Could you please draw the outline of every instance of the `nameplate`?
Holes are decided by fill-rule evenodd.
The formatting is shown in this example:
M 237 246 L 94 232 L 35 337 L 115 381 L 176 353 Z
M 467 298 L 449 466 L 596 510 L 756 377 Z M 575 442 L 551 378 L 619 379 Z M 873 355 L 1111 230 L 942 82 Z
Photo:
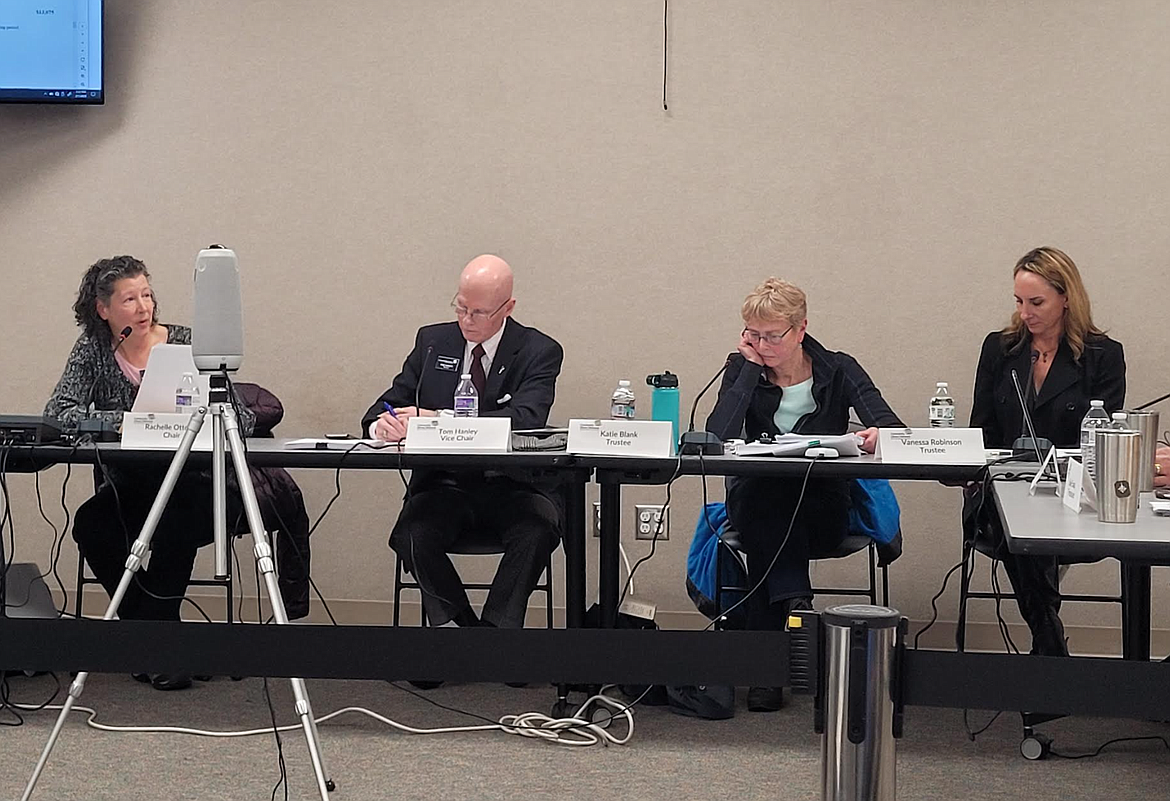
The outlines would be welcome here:
M 191 419 L 191 414 L 161 413 L 142 413 L 126 412 L 123 417 L 121 440 L 121 447 L 125 450 L 177 450 Z M 211 452 L 212 448 L 212 421 L 209 414 L 205 419 L 192 447 L 193 451 Z
M 898 464 L 977 465 L 987 464 L 982 431 L 978 428 L 881 428 L 879 434 L 876 455 L 883 463 Z
M 1067 465 L 1062 502 L 1064 506 L 1078 513 L 1085 509 L 1096 510 L 1096 495 L 1093 479 L 1084 468 L 1081 462 L 1074 458 L 1069 458 Z
M 511 419 L 507 417 L 412 417 L 407 422 L 407 433 L 403 448 L 406 453 L 453 453 L 465 452 L 488 453 L 508 453 L 510 448 Z
M 571 419 L 568 429 L 567 452 L 571 454 L 653 457 L 672 457 L 674 453 L 674 429 L 672 421 L 628 420 L 597 420 Z
M 1063 485 L 1059 470 L 1057 450 L 1053 445 L 1049 450 L 1032 479 L 1029 489 L 1029 495 L 1035 495 L 1039 487 L 1041 481 L 1051 477 L 1055 481 L 1054 494 L 1062 498 Z

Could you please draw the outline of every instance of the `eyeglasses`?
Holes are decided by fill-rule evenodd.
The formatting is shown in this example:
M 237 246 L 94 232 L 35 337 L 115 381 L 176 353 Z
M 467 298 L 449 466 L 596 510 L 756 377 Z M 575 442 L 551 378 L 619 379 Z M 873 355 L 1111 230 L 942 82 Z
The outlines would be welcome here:
M 786 336 L 794 327 L 791 324 L 784 332 L 779 334 L 771 333 L 766 334 L 747 328 L 743 329 L 742 336 L 750 343 L 754 345 L 762 341 L 769 345 L 774 346 L 780 345 Z
M 465 318 L 475 323 L 482 322 L 494 316 L 506 306 L 511 299 L 511 297 L 493 311 L 490 312 L 482 310 L 471 310 L 457 303 L 456 299 L 452 300 L 450 305 L 458 318 Z

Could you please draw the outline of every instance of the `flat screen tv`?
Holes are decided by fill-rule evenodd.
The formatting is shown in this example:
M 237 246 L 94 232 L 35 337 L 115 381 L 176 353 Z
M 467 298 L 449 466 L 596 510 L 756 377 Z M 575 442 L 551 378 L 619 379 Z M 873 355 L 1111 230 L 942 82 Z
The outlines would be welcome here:
M 0 103 L 100 104 L 104 102 L 103 73 L 103 0 L 0 0 Z

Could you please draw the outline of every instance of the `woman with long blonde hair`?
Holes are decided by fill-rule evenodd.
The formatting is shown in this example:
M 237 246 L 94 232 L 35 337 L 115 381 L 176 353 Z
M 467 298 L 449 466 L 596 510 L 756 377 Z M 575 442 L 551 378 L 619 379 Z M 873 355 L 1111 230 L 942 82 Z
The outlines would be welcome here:
M 1125 395 L 1125 363 L 1122 345 L 1108 337 L 1093 321 L 1090 301 L 1075 263 L 1068 255 L 1053 247 L 1040 247 L 1027 252 L 1013 267 L 1015 311 L 1008 326 L 985 337 L 977 369 L 970 426 L 982 428 L 987 448 L 1011 448 L 1017 439 L 1028 436 L 1011 372 L 1016 374 L 1038 438 L 1045 438 L 1058 447 L 1075 448 L 1080 442 L 1080 425 L 1093 399 L 1101 399 L 1109 413 L 1123 408 Z M 975 536 L 990 537 L 1015 590 L 1020 611 L 1032 631 L 1034 654 L 1068 655 L 1059 613 L 1060 601 L 1057 559 L 1013 555 L 1003 546 L 1002 530 L 977 490 L 969 493 L 963 517 L 969 544 Z

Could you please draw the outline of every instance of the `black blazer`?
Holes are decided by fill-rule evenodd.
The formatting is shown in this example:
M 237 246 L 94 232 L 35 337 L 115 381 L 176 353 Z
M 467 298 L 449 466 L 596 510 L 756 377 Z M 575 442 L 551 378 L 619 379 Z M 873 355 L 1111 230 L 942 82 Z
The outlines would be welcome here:
M 563 349 L 555 340 L 539 331 L 508 318 L 488 376 L 484 394 L 479 400 L 480 416 L 511 417 L 513 430 L 536 428 L 546 425 L 555 394 L 555 385 L 563 360 Z M 384 411 L 383 402 L 395 407 L 414 406 L 430 409 L 449 409 L 453 407 L 454 393 L 459 381 L 466 342 L 457 323 L 450 322 L 425 326 L 418 331 L 413 349 L 392 384 L 367 411 L 361 421 L 361 436 L 368 436 L 370 424 Z M 412 493 L 447 474 L 414 470 L 410 484 Z
M 798 419 L 793 433 L 806 434 L 844 434 L 848 429 L 850 408 L 854 409 L 864 426 L 899 427 L 903 425 L 859 363 L 847 353 L 829 351 L 807 334 L 802 345 L 812 360 L 814 411 Z M 762 433 L 779 434 L 773 419 L 783 393 L 782 389 L 769 382 L 762 366 L 750 362 L 737 352 L 730 355 L 715 407 L 706 422 L 706 429 L 725 440 L 738 437 L 745 431 L 748 441 L 758 439 Z
M 1125 404 L 1125 364 L 1122 345 L 1106 336 L 1088 339 L 1079 363 L 1074 360 L 1072 349 L 1063 337 L 1039 392 L 1028 396 L 1036 435 L 1051 440 L 1057 447 L 1078 447 L 1080 439 L 1080 424 L 1088 410 L 1092 399 L 1102 399 L 1108 412 L 1119 411 Z M 1031 359 L 1031 340 L 1028 336 L 1014 354 L 1008 352 L 1002 333 L 997 331 L 989 334 L 984 340 L 976 373 L 970 426 L 983 428 L 985 446 L 991 448 L 1009 448 L 1017 437 L 1028 436 L 1022 417 L 1022 409 L 1012 381 L 1011 370 L 1016 369 L 1022 391 L 1026 392 Z

